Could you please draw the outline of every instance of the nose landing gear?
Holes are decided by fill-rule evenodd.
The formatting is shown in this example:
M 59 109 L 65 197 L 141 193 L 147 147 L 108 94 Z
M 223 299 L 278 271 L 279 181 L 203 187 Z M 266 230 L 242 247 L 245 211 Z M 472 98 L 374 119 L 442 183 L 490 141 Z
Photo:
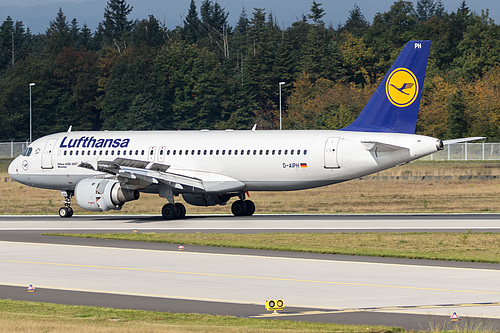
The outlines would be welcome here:
M 63 202 L 65 206 L 60 208 L 59 211 L 59 216 L 62 218 L 69 218 L 73 216 L 73 209 L 70 207 L 71 203 L 71 198 L 72 198 L 74 194 L 72 191 L 68 191 L 62 190 L 61 193 L 65 199 L 61 202 Z

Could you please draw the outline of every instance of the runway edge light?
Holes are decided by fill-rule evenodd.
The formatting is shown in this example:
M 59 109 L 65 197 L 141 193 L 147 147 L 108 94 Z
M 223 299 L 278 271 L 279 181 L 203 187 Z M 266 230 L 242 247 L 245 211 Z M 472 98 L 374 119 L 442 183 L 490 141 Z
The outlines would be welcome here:
M 36 290 L 34 286 L 30 284 L 28 288 L 27 287 L 28 292 L 35 292 Z
M 278 314 L 277 311 L 278 310 L 283 310 L 284 308 L 284 301 L 280 299 L 281 300 L 266 300 L 265 305 L 266 309 L 269 311 L 273 311 L 273 314 Z
M 451 321 L 459 321 L 460 319 L 456 312 L 454 312 L 451 317 L 450 316 Z

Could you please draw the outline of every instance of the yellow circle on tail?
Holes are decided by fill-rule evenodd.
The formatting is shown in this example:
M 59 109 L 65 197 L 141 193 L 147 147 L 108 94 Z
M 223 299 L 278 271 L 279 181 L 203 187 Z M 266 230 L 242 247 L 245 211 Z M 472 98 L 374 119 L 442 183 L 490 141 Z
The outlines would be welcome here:
M 386 94 L 390 102 L 394 105 L 398 107 L 405 107 L 411 105 L 415 100 L 418 94 L 419 90 L 418 81 L 416 77 L 409 69 L 403 68 L 397 68 L 391 72 L 387 80 L 386 85 Z

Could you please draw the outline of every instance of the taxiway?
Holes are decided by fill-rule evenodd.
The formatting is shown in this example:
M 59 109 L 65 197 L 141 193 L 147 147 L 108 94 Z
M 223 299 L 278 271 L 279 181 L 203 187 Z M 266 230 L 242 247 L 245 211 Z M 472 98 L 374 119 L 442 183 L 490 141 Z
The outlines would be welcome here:
M 111 306 L 175 312 L 195 312 L 265 318 L 264 300 L 281 298 L 285 300 L 287 307 L 279 319 L 350 323 L 395 325 L 410 329 L 424 329 L 448 319 L 453 312 L 459 313 L 465 322 L 478 321 L 500 329 L 500 265 L 378 258 L 367 258 L 311 254 L 283 253 L 269 251 L 222 249 L 186 246 L 185 251 L 178 251 L 176 245 L 41 236 L 41 231 L 70 231 L 85 232 L 122 231 L 194 232 L 202 230 L 206 232 L 260 232 L 431 231 L 448 231 L 463 232 L 467 230 L 500 232 L 500 214 L 465 215 L 351 215 L 257 216 L 246 218 L 223 216 L 196 216 L 180 221 L 164 221 L 156 216 L 117 216 L 107 215 L 75 216 L 71 219 L 43 216 L 0 216 L 0 297 L 72 304 Z M 28 294 L 25 287 L 34 284 L 40 291 Z

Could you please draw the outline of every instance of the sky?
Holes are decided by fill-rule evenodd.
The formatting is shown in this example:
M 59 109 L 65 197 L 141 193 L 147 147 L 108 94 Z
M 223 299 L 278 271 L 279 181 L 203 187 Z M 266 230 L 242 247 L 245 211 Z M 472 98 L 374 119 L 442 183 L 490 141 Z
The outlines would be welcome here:
M 34 34 L 45 33 L 50 21 L 54 20 L 59 9 L 61 7 L 69 23 L 75 17 L 81 27 L 86 23 L 91 30 L 95 31 L 97 24 L 103 20 L 103 15 L 107 0 L 0 0 L 0 20 L 5 20 L 9 15 L 15 21 L 22 21 Z M 230 14 L 228 21 L 234 27 L 244 6 L 250 18 L 253 8 L 265 8 L 267 13 L 272 12 L 277 19 L 279 25 L 286 28 L 304 14 L 308 14 L 313 0 L 211 0 L 217 2 Z M 165 23 L 169 29 L 181 24 L 189 6 L 190 0 L 129 0 L 126 2 L 133 6 L 133 10 L 129 17 L 133 19 L 144 19 L 152 14 L 160 21 Z M 326 14 L 323 19 L 326 24 L 331 24 L 335 27 L 345 22 L 355 3 L 359 6 L 366 19 L 371 22 L 376 13 L 388 11 L 395 0 L 360 0 L 352 1 L 330 0 L 317 0 L 322 6 Z M 482 9 L 489 9 L 489 15 L 498 24 L 500 20 L 500 0 L 466 0 L 468 7 L 480 15 Z M 447 12 L 456 11 L 463 0 L 442 0 Z M 195 0 L 199 10 L 202 0 Z M 416 0 L 413 2 L 416 8 Z

